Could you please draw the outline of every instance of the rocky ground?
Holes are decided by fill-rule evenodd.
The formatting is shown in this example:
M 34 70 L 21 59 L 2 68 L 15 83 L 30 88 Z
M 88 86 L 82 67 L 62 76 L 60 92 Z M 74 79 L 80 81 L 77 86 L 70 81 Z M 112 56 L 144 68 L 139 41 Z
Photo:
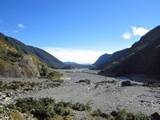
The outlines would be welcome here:
M 67 102 L 68 101 L 83 103 L 89 103 L 93 109 L 93 110 L 100 109 L 105 112 L 109 112 L 125 108 L 129 110 L 131 112 L 138 112 L 140 111 L 146 114 L 152 114 L 152 113 L 160 111 L 160 87 L 151 87 L 143 86 L 143 83 L 137 82 L 131 82 L 134 84 L 127 86 L 121 86 L 121 82 L 128 80 L 129 79 L 119 78 L 105 77 L 96 74 L 96 71 L 84 70 L 59 70 L 63 75 L 64 82 L 59 85 L 58 83 L 58 85 L 46 79 L 28 79 L 22 78 L 24 79 L 18 78 L 20 79 L 8 78 L 1 78 L 0 80 L 9 84 L 13 81 L 18 81 L 25 82 L 25 85 L 19 88 L 15 89 L 1 89 L 0 96 L 0 104 L 6 104 L 14 102 L 14 100 L 18 98 L 29 97 L 38 98 L 47 97 L 55 99 L 57 101 L 63 101 Z M 76 116 L 81 116 L 82 118 L 85 113 L 81 112 L 76 114 L 78 115 Z M 26 84 L 32 87 L 29 88 L 31 89 L 24 89 Z M 29 82 L 34 82 L 34 84 L 30 84 Z

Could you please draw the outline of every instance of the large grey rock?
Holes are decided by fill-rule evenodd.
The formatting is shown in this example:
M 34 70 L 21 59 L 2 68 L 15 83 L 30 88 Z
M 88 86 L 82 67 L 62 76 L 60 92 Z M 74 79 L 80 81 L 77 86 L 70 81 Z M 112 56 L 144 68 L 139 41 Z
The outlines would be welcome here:
M 155 113 L 151 115 L 151 119 L 154 120 L 160 120 L 160 113 L 155 112 Z
M 128 86 L 132 86 L 132 85 L 131 81 L 122 81 L 121 84 L 122 87 Z

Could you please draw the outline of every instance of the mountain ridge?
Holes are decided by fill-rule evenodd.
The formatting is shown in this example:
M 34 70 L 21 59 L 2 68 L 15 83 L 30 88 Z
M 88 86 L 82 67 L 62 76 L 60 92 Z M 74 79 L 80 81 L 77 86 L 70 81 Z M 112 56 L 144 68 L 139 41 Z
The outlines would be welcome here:
M 50 67 L 54 68 L 63 66 L 63 63 L 43 50 L 42 50 L 39 48 L 37 48 L 25 45 L 25 44 L 15 39 L 4 35 L 5 34 L 0 33 L 0 72 L 0 76 L 7 77 L 37 77 L 45 75 L 47 73 L 43 73 Z M 48 63 L 47 59 L 49 59 L 53 62 L 52 63 Z M 59 64 L 61 65 L 58 65 Z
M 103 69 L 106 63 L 107 63 L 111 56 L 111 54 L 106 54 L 108 53 L 101 55 L 96 61 L 93 65 L 94 67 L 95 65 L 95 69 Z
M 150 31 L 140 39 L 141 40 L 137 42 L 131 46 L 132 47 L 118 52 L 120 53 L 119 56 L 115 59 L 111 60 L 100 73 L 100 74 L 105 75 L 114 76 L 118 76 L 130 74 L 136 74 L 155 75 L 159 75 L 160 73 L 160 34 L 160 26 L 158 26 Z M 117 52 L 113 54 L 113 55 L 117 54 Z
M 7 37 L 10 39 L 8 39 L 10 43 L 13 43 L 11 44 L 21 50 L 23 51 L 21 52 L 33 54 L 37 56 L 40 60 L 46 63 L 47 63 L 48 66 L 55 68 L 61 68 L 63 66 L 63 62 L 62 62 L 55 57 L 53 56 L 49 53 L 44 50 L 40 49 L 40 48 L 24 44 L 25 43 L 20 42 L 20 41 L 10 37 Z

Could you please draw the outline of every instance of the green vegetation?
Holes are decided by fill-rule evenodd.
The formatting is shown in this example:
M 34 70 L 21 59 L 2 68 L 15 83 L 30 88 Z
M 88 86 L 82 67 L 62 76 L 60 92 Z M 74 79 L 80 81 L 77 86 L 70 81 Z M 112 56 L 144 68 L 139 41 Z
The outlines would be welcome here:
M 19 61 L 20 56 L 21 58 L 21 54 L 19 54 L 17 50 L 11 45 L 6 41 L 4 37 L 0 37 L 0 58 L 4 60 L 5 61 L 7 61 L 11 63 L 16 62 L 18 59 Z
M 91 113 L 92 117 L 96 117 L 100 118 L 100 117 L 106 120 L 151 120 L 149 119 L 151 118 L 146 115 L 142 113 L 140 113 L 134 114 L 129 112 L 125 109 L 123 109 L 117 112 L 115 111 L 110 114 L 108 114 L 101 112 L 102 111 L 98 109 L 94 111 L 93 111 L 92 115 Z
M 79 111 L 90 111 L 91 109 L 90 103 L 88 102 L 87 104 L 83 104 L 76 102 L 78 103 L 76 103 L 72 105 L 72 109 Z
M 47 68 L 44 64 L 43 66 L 42 64 L 40 72 L 40 76 L 47 76 L 47 72 L 48 72 Z
M 33 87 L 40 85 L 40 83 L 38 83 L 27 81 L 24 82 L 20 81 L 16 81 L 8 82 L 0 81 L 0 91 L 9 90 L 32 90 Z
M 89 110 L 92 108 L 88 105 L 90 104 L 84 104 L 76 103 L 74 104 L 70 102 L 60 102 L 56 103 L 55 100 L 48 98 L 42 98 L 38 100 L 31 98 L 25 98 L 23 99 L 18 99 L 16 103 L 13 105 L 11 105 L 7 106 L 11 109 L 17 110 L 21 112 L 22 113 L 30 113 L 39 120 L 47 120 L 53 118 L 53 120 L 54 120 L 54 117 L 59 117 L 64 118 L 61 120 L 72 120 L 72 110 L 80 111 L 84 111 Z
M 61 86 L 61 81 L 59 82 L 52 82 L 48 83 L 46 87 L 48 88 L 51 87 L 52 88 Z
M 60 73 L 56 71 L 53 71 L 49 73 L 47 77 L 49 79 L 56 82 L 56 81 L 59 82 L 61 81 L 62 82 L 64 81 L 60 79 L 62 78 L 60 77 L 64 76 Z
M 9 118 L 9 109 L 8 109 L 5 107 L 1 105 L 0 106 L 0 120 L 4 120 L 2 119 L 6 120 L 10 119 Z M 5 117 L 6 119 L 4 119 Z M 9 119 L 7 119 L 7 118 L 8 118 Z
M 20 90 L 27 91 L 35 89 L 39 89 L 52 88 L 56 87 L 61 86 L 61 83 L 62 81 L 57 82 L 53 81 L 55 82 L 51 81 L 45 81 L 45 84 L 42 82 L 25 81 L 14 81 L 10 82 L 0 81 L 0 91 L 11 90 Z
M 52 63 L 52 67 L 54 66 L 54 62 L 56 65 L 56 61 L 59 62 L 60 65 L 63 64 L 61 61 L 59 61 L 46 52 L 38 48 L 33 48 L 35 47 L 28 46 L 14 39 L 8 37 L 4 35 L 1 35 L 0 38 L 0 72 L 1 76 L 6 77 L 47 77 L 48 73 L 48 68 Z M 58 79 L 58 75 L 56 74 L 52 79 Z M 47 59 L 51 58 L 50 59 L 50 60 Z M 50 61 L 52 62 L 47 62 Z M 58 62 L 57 65 L 58 67 Z
M 7 110 L 4 106 L 0 106 L 0 114 L 6 112 Z
M 93 112 L 91 115 L 96 118 L 103 119 L 101 118 L 109 120 L 114 120 L 114 117 L 111 115 L 107 115 L 109 114 L 104 113 L 99 109 L 98 109 L 94 111 Z
M 24 98 L 22 99 L 18 99 L 16 103 L 5 107 L 0 107 L 0 118 L 3 114 L 3 116 L 9 116 L 11 120 L 73 120 L 74 115 L 73 110 L 76 111 L 84 111 L 88 113 L 89 113 L 86 117 L 87 120 L 159 120 L 160 116 L 159 113 L 155 113 L 149 116 L 139 112 L 140 113 L 131 113 L 124 109 L 117 111 L 113 111 L 109 114 L 103 112 L 99 109 L 90 112 L 91 108 L 89 103 L 85 104 L 68 102 L 60 101 L 62 102 L 55 102 L 55 100 L 54 99 L 46 98 L 37 99 L 29 98 Z

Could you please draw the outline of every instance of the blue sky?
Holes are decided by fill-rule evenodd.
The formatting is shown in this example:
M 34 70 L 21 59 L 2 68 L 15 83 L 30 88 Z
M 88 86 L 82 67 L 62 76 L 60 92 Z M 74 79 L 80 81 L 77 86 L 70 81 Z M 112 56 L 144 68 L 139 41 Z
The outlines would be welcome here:
M 116 51 L 130 46 L 149 30 L 159 25 L 160 17 L 159 13 L 160 9 L 160 0 L 1 0 L 0 9 L 1 13 L 0 18 L 0 31 L 6 34 L 16 38 L 27 44 L 39 47 L 44 49 L 63 61 L 74 61 L 80 63 L 92 63 L 96 60 L 98 56 L 104 53 L 111 53 Z

